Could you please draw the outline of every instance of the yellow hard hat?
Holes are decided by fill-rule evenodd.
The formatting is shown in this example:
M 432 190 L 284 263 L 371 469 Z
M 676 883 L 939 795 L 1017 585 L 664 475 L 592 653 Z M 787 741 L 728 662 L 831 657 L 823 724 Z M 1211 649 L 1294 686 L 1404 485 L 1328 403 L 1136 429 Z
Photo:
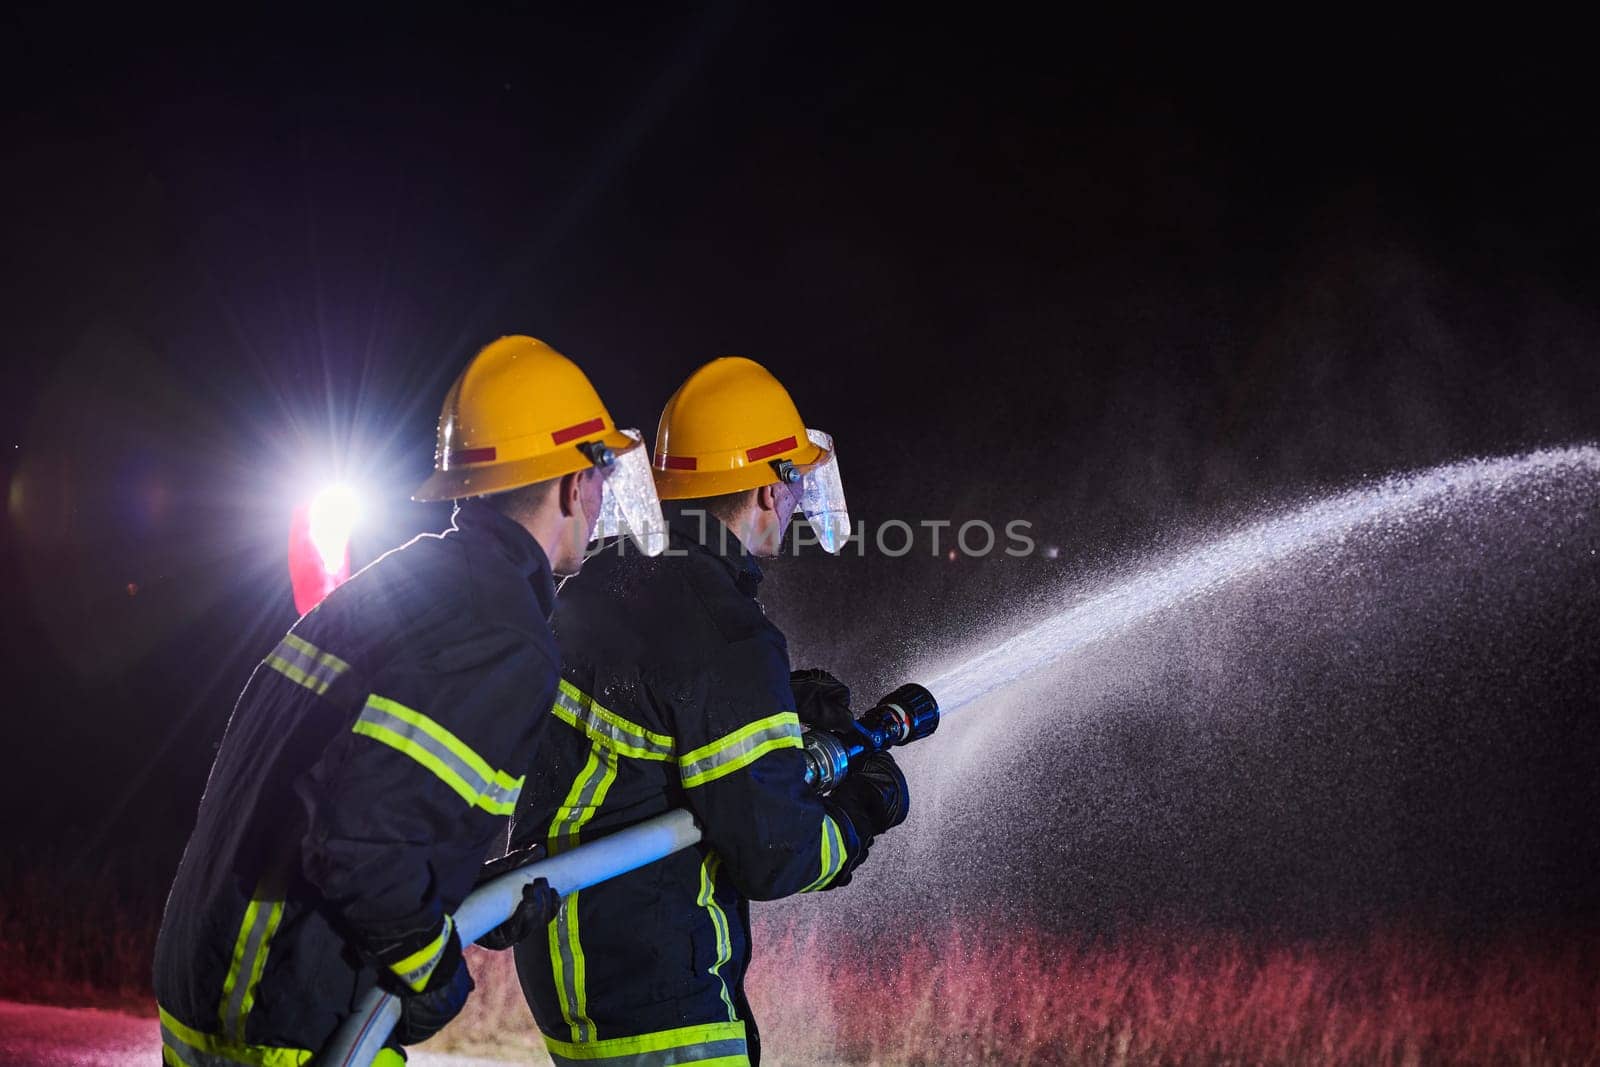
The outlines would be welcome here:
M 640 443 L 619 431 L 590 381 L 576 364 L 543 342 L 527 336 L 507 336 L 488 345 L 471 360 L 447 394 L 439 424 L 434 473 L 412 495 L 417 502 L 439 501 L 508 491 L 595 466 L 610 465 L 604 449 L 618 457 Z
M 812 441 L 787 389 L 757 362 L 739 356 L 712 360 L 694 372 L 667 401 L 658 426 L 653 461 L 658 495 L 662 499 L 681 499 L 723 495 L 783 481 L 793 481 L 828 458 L 830 450 Z

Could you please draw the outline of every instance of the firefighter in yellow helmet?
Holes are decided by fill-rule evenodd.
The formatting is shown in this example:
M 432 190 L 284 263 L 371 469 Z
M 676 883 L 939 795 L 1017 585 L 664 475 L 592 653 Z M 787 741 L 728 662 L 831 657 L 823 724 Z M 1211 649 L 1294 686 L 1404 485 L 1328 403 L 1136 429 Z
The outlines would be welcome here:
M 415 539 L 365 568 L 298 621 L 257 668 L 235 706 L 168 901 L 156 953 L 154 977 L 166 1064 L 300 1064 L 308 1061 L 375 984 L 396 993 L 403 1006 L 396 1043 L 423 1041 L 457 1013 L 473 987 L 451 919 L 518 800 L 542 728 L 558 682 L 558 656 L 547 622 L 554 603 L 553 574 L 576 572 L 597 520 L 631 528 L 647 541 L 661 523 L 639 437 L 619 430 L 582 370 L 548 345 L 528 337 L 505 337 L 484 348 L 459 376 L 444 402 L 434 474 L 416 491 L 416 500 L 458 500 L 452 528 Z M 492 939 L 503 945 L 547 922 L 557 902 L 543 885 Z
M 804 511 L 825 548 L 838 552 L 851 531 L 832 440 L 805 425 L 786 389 L 764 368 L 749 359 L 725 357 L 698 369 L 667 402 L 653 454 L 658 492 L 672 501 L 668 552 L 651 561 L 634 552 L 602 552 L 565 586 L 553 621 L 564 660 L 555 718 L 540 764 L 530 772 L 513 828 L 513 845 L 540 843 L 557 852 L 673 808 L 688 806 L 703 829 L 703 844 L 632 873 L 567 896 L 547 935 L 517 946 L 518 976 L 556 1065 L 640 1066 L 663 1063 L 756 1064 L 760 1041 L 742 986 L 751 951 L 749 902 L 845 885 L 873 838 L 902 821 L 909 806 L 905 781 L 890 758 L 877 757 L 824 798 L 806 786 L 801 723 L 836 727 L 849 720 L 848 690 L 820 670 L 792 678 L 785 640 L 755 599 L 762 572 L 755 558 L 777 554 L 793 512 Z

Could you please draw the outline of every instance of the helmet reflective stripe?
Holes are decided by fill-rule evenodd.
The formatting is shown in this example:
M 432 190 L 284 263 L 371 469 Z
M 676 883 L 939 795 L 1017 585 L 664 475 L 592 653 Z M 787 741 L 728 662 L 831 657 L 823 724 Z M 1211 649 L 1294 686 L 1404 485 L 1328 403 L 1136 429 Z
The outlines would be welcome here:
M 788 460 L 802 470 L 824 459 L 824 453 L 808 438 L 803 420 L 784 386 L 760 364 L 740 356 L 712 360 L 693 373 L 669 399 L 659 422 L 653 455 L 658 491 L 663 500 L 724 495 L 780 481 L 772 460 Z
M 467 365 L 448 392 L 439 421 L 435 472 L 412 496 L 418 501 L 436 501 L 504 492 L 591 468 L 592 460 L 579 446 L 599 442 L 620 455 L 638 444 L 619 432 L 593 385 L 576 364 L 543 342 L 527 336 L 508 336 L 487 345 Z
M 606 424 L 604 418 L 595 418 L 585 422 L 554 431 L 551 436 L 554 444 L 558 445 L 565 444 L 590 434 L 599 433 L 606 429 Z
M 755 462 L 796 449 L 798 445 L 796 437 L 792 435 L 776 441 L 747 450 L 747 461 Z
M 653 456 L 657 492 L 661 500 L 719 496 L 778 483 L 800 486 L 799 510 L 805 514 L 825 550 L 837 554 L 849 539 L 851 527 L 832 437 L 805 426 L 788 392 L 762 365 L 740 356 L 710 361 L 690 376 L 668 402 L 660 419 Z
M 446 452 L 444 469 L 469 464 L 492 462 L 496 459 L 497 449 L 493 446 L 480 448 L 451 450 Z

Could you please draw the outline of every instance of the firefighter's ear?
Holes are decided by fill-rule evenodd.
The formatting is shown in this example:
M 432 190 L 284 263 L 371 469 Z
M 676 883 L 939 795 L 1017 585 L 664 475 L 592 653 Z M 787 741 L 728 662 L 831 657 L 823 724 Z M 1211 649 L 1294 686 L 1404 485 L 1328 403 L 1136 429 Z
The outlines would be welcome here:
M 574 516 L 577 512 L 582 493 L 584 476 L 587 472 L 581 471 L 564 475 L 560 480 L 557 492 L 560 511 L 563 518 Z
M 775 511 L 777 504 L 777 494 L 779 486 L 775 483 L 759 486 L 755 492 L 754 499 L 757 508 L 761 511 Z

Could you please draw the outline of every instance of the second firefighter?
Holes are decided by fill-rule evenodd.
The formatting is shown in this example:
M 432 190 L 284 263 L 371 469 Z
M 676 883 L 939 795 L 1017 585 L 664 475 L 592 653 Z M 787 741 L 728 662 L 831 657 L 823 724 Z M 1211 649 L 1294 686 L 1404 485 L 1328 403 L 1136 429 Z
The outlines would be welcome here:
M 763 575 L 755 557 L 776 555 L 794 512 L 804 510 L 825 547 L 837 552 L 849 530 L 831 439 L 807 429 L 783 385 L 750 359 L 727 358 L 702 366 L 671 398 L 660 420 L 654 458 L 657 492 L 669 501 L 669 550 L 654 560 L 626 551 L 603 551 L 565 585 L 554 621 L 564 664 L 548 744 L 528 776 L 513 828 L 513 846 L 543 843 L 553 854 L 675 808 L 690 808 L 703 830 L 702 844 L 609 882 L 569 894 L 543 937 L 535 934 L 517 946 L 518 976 L 556 1065 L 753 1064 L 759 1061 L 758 1031 L 742 986 L 752 951 L 748 902 L 844 885 L 873 838 L 904 820 L 908 803 L 904 779 L 887 755 L 876 756 L 829 797 L 817 797 L 806 784 L 796 685 L 808 706 L 829 704 L 830 687 L 814 678 L 792 681 L 786 641 L 755 598 Z

